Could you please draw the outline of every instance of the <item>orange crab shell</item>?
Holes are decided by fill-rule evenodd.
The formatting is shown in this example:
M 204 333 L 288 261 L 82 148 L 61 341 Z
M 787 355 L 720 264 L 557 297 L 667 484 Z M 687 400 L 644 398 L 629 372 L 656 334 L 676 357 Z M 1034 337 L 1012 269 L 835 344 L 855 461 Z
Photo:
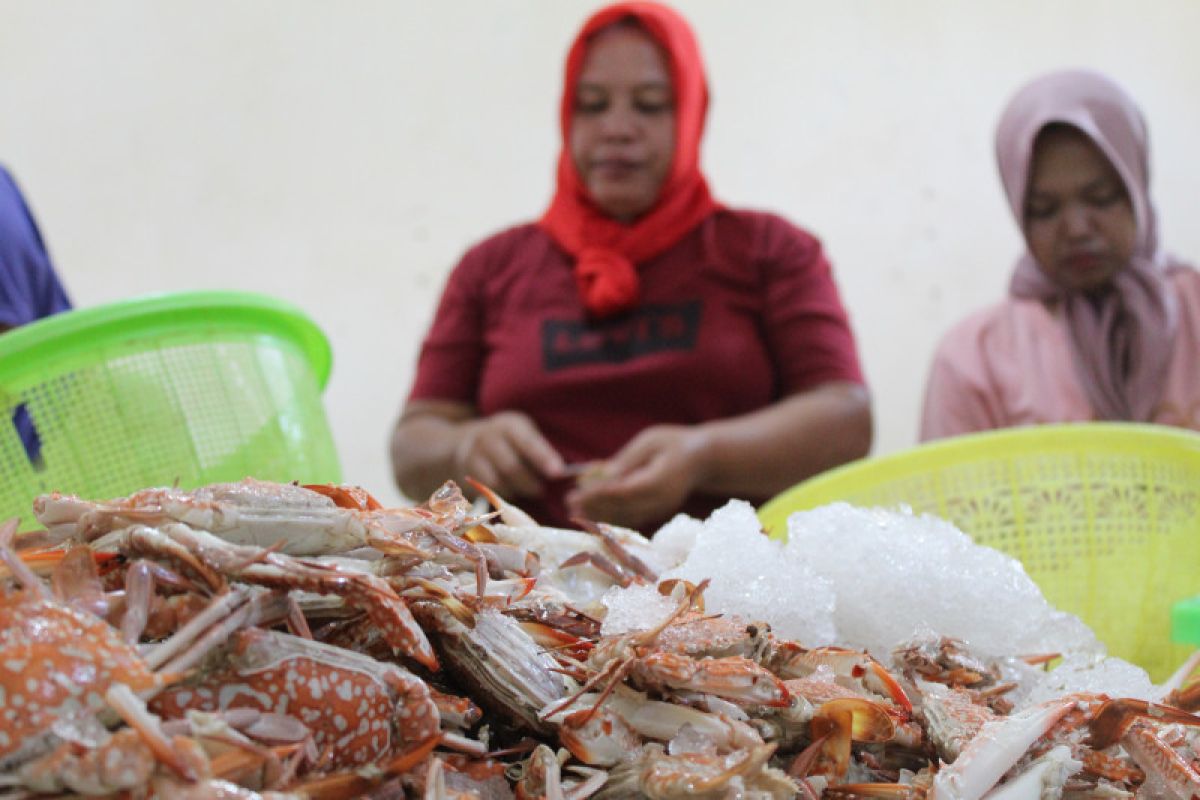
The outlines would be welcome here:
M 675 653 L 659 651 L 647 655 L 634 665 L 635 674 L 652 683 L 661 683 L 668 686 L 713 694 L 736 703 L 777 707 L 788 707 L 792 699 L 785 682 L 757 663 L 739 656 L 695 660 Z
M 112 683 L 123 683 L 136 692 L 161 688 L 177 677 L 151 672 L 134 649 L 125 643 L 117 630 L 93 615 L 31 592 L 16 592 L 0 599 L 0 760 L 19 749 L 27 738 L 42 734 L 53 721 L 77 713 L 105 708 L 104 693 Z
M 330 751 L 332 769 L 373 764 L 440 733 L 440 714 L 424 682 L 394 665 L 378 663 L 370 670 L 326 662 L 301 652 L 274 652 L 270 633 L 257 629 L 246 629 L 236 634 L 229 661 L 198 684 L 179 685 L 162 692 L 149 703 L 151 710 L 167 719 L 184 717 L 189 710 L 212 711 L 245 708 L 293 716 L 311 728 L 318 749 Z

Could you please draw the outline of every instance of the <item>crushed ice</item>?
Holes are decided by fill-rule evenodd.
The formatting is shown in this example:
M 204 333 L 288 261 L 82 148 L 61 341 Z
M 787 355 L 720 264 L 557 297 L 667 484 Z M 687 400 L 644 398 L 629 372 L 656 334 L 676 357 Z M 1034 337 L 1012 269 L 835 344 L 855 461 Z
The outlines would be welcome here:
M 965 641 L 972 651 L 985 656 L 1031 655 L 1051 652 L 1101 654 L 1104 648 L 1084 622 L 1051 606 L 1017 560 L 994 549 L 976 544 L 950 522 L 930 515 L 915 515 L 910 512 L 866 509 L 839 503 L 790 516 L 787 550 L 803 558 L 817 574 L 831 581 L 837 596 L 834 620 L 844 645 L 867 649 L 880 659 L 922 627 Z
M 677 602 L 660 594 L 655 586 L 634 584 L 625 590 L 614 586 L 606 592 L 601 599 L 602 604 L 608 609 L 604 617 L 601 630 L 602 635 L 616 635 L 653 628 L 667 618 L 678 606 Z
M 662 578 L 684 578 L 696 584 L 707 577 L 712 580 L 704 595 L 705 608 L 708 613 L 736 614 L 748 620 L 768 622 L 778 636 L 803 642 L 832 642 L 838 638 L 833 614 L 835 598 L 829 579 L 819 575 L 803 555 L 788 550 L 783 544 L 764 536 L 752 505 L 736 499 L 712 513 L 696 534 L 695 544 L 684 561 L 664 574 Z
M 1023 705 L 1031 705 L 1069 694 L 1082 693 L 1101 693 L 1116 697 L 1150 700 L 1155 699 L 1155 688 L 1144 670 L 1120 658 L 1081 654 L 1068 655 L 1054 670 L 1040 674 L 1040 680 L 1032 684 L 1029 695 L 1024 701 Z
M 884 661 L 897 646 L 928 630 L 963 640 L 973 653 L 1015 663 L 1012 657 L 1056 652 L 1066 655 L 1059 667 L 1048 672 L 1025 668 L 1021 707 L 1070 692 L 1100 691 L 1116 696 L 1149 698 L 1154 690 L 1145 671 L 1130 663 L 1104 655 L 1104 647 L 1081 619 L 1053 608 L 1016 559 L 974 542 L 948 521 L 903 510 L 865 509 L 839 503 L 790 516 L 786 544 L 764 536 L 752 506 L 735 499 L 703 521 L 680 515 L 663 527 L 650 543 L 661 563 L 676 564 L 660 577 L 712 581 L 704 596 L 707 612 L 733 614 L 770 624 L 778 636 L 816 645 L 835 644 L 867 650 Z M 649 628 L 662 621 L 677 605 L 650 586 L 608 590 L 603 599 L 610 612 L 604 623 L 605 634 Z

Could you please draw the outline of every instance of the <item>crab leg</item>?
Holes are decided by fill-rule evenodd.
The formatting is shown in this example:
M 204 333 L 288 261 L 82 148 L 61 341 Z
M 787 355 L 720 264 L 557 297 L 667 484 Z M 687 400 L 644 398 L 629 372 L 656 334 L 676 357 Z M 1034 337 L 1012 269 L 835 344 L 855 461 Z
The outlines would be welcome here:
M 145 658 L 146 665 L 152 670 L 156 670 L 191 644 L 205 631 L 221 619 L 226 617 L 247 600 L 251 590 L 246 588 L 237 587 L 217 597 L 212 604 L 182 627 L 175 635 L 161 644 L 153 646 Z
M 139 559 L 127 569 L 125 579 L 125 610 L 120 627 L 124 640 L 131 645 L 137 644 L 147 624 L 155 586 L 155 578 L 149 562 Z
M 608 773 L 602 770 L 589 770 L 585 772 L 581 767 L 572 767 L 573 771 L 587 776 L 584 780 L 573 786 L 563 794 L 566 800 L 586 800 L 602 788 L 608 779 Z
M 332 800 L 349 797 L 360 797 L 377 784 L 378 780 L 364 777 L 355 772 L 347 772 L 317 778 L 291 787 L 290 791 L 312 800 Z M 380 769 L 384 775 L 398 775 L 410 771 L 428 757 L 440 741 L 440 737 L 434 736 L 381 765 Z
M 422 800 L 443 800 L 447 798 L 444 769 L 444 762 L 439 758 L 435 756 L 431 759 L 425 775 L 425 789 Z
M 435 521 L 413 513 L 399 510 L 389 512 L 385 510 L 373 513 L 371 529 L 367 537 L 368 544 L 386 555 L 415 557 L 425 560 L 439 560 L 447 556 L 474 565 L 478 596 L 484 594 L 488 578 L 488 562 L 482 551 L 471 541 L 453 534 L 447 528 Z M 424 539 L 419 546 L 417 536 Z M 428 547 L 431 552 L 427 552 L 422 546 Z
M 583 529 L 600 537 L 606 547 L 620 565 L 642 579 L 653 584 L 657 579 L 657 573 L 625 547 L 621 543 L 604 524 L 596 523 L 583 519 L 576 519 Z
M 1190 695 L 1195 694 L 1196 682 L 1194 681 L 1189 684 L 1187 680 L 1200 665 L 1200 649 L 1194 651 L 1167 681 L 1158 688 L 1159 698 L 1165 703 L 1179 707 L 1189 700 L 1195 700 Z
M 941 770 L 936 776 L 929 796 L 931 800 L 980 800 L 1020 758 L 1023 754 L 1075 705 L 1072 701 L 1059 700 L 988 724 L 969 742 L 952 765 Z
M 989 793 L 984 800 L 1021 800 L 1032 796 L 1041 797 L 1055 796 L 1061 793 L 1062 786 L 1070 776 L 1079 771 L 1082 764 L 1072 758 L 1070 748 L 1060 744 L 1035 761 L 1020 774 L 1010 779 Z
M 11 547 L 11 543 L 19 525 L 19 518 L 14 517 L 6 521 L 0 528 L 0 559 L 6 564 L 10 571 L 20 584 L 28 590 L 36 593 L 43 599 L 47 600 L 51 599 L 51 593 L 49 589 Z
M 641 776 L 642 790 L 645 794 L 658 797 L 675 797 L 697 794 L 712 796 L 729 785 L 734 778 L 753 774 L 762 769 L 776 749 L 776 744 L 771 743 L 751 747 L 716 757 L 718 769 L 707 775 L 695 774 L 679 769 L 676 765 L 690 760 L 688 754 L 677 756 L 660 756 L 645 768 Z
M 284 614 L 283 599 L 273 592 L 259 591 L 235 612 L 215 626 L 208 630 L 186 651 L 164 665 L 163 670 L 170 672 L 183 672 L 195 665 L 208 653 L 227 639 L 231 635 L 242 628 L 253 627 L 268 619 L 276 619 Z
M 1200 717 L 1188 712 L 1172 707 L 1129 698 L 1106 700 L 1100 707 L 1089 726 L 1091 731 L 1091 745 L 1096 749 L 1103 749 L 1121 740 L 1126 731 L 1140 718 L 1150 719 L 1163 724 L 1177 724 L 1195 727 L 1200 726 Z
M 1147 775 L 1147 789 L 1156 788 L 1164 792 L 1163 797 L 1172 800 L 1191 800 L 1200 794 L 1200 773 L 1173 748 L 1162 741 L 1149 726 L 1136 722 L 1121 739 L 1121 743 Z
M 184 780 L 195 782 L 198 776 L 192 766 L 183 760 L 162 730 L 158 719 L 149 712 L 144 703 L 129 687 L 122 684 L 112 684 L 105 695 L 106 701 L 122 718 L 128 724 L 138 732 L 142 740 L 161 762 L 165 764 Z
M 172 523 L 159 528 L 137 526 L 110 534 L 95 543 L 96 547 L 164 555 L 178 560 L 201 573 L 213 576 L 222 585 L 226 576 L 235 580 L 283 590 L 300 589 L 319 594 L 334 594 L 366 612 L 394 650 L 407 654 L 435 672 L 440 667 L 430 644 L 403 601 L 385 580 L 366 573 L 352 572 L 248 545 L 233 545 L 206 531 L 193 529 L 181 523 Z
M 504 572 L 510 572 L 525 576 L 532 576 L 537 574 L 539 570 L 539 559 L 534 552 L 514 545 L 495 543 L 475 543 L 475 547 L 484 557 L 490 570 L 502 577 Z
M 299 603 L 291 593 L 287 594 L 287 622 L 289 627 L 293 633 L 301 638 L 312 640 L 314 637 L 303 611 Z
M 503 523 L 511 527 L 539 527 L 537 522 L 523 510 L 516 506 L 511 504 L 489 487 L 469 476 L 465 480 L 482 495 L 486 498 L 491 505 L 500 512 L 500 518 Z
M 559 567 L 561 569 L 585 564 L 589 564 L 612 579 L 623 588 L 627 588 L 633 583 L 635 576 L 629 573 L 617 564 L 598 552 L 582 551 L 562 561 Z

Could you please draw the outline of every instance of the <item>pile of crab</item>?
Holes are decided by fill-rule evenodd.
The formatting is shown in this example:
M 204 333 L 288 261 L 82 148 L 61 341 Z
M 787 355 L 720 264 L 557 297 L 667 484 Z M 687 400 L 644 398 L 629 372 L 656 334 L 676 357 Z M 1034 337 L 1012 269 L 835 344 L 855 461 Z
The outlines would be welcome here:
M 762 622 L 704 611 L 704 583 L 658 579 L 648 539 L 601 523 L 575 531 L 548 530 L 480 486 L 497 511 L 479 511 L 450 483 L 417 508 L 385 508 L 359 488 L 245 482 L 195 490 L 153 489 L 102 503 L 53 493 L 33 504 L 41 529 L 20 533 L 13 519 L 0 532 L 0 796 L 500 798 L 1048 798 L 1197 797 L 1200 688 L 1186 682 L 1187 664 L 1154 701 L 1091 694 L 1066 696 L 1014 710 L 1016 681 L 954 640 L 932 637 L 898 647 L 885 665 L 865 652 L 780 639 Z M 605 636 L 598 588 L 655 586 L 674 609 L 652 627 Z

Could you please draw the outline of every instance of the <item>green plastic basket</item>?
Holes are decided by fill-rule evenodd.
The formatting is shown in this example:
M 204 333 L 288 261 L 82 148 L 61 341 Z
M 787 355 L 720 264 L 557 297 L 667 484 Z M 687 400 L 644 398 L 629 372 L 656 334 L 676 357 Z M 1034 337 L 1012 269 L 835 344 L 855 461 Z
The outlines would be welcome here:
M 31 501 L 39 494 L 56 490 L 95 499 L 117 497 L 145 487 L 177 484 L 185 488 L 252 476 L 269 480 L 340 481 L 340 467 L 320 395 L 332 365 L 330 347 L 320 328 L 294 307 L 268 296 L 231 292 L 190 292 L 155 295 L 58 314 L 0 336 L 0 478 L 0 518 L 31 518 Z
M 785 537 L 788 514 L 842 500 L 860 506 L 906 506 L 950 520 L 975 540 L 1018 558 L 1051 604 L 1080 616 L 1107 645 L 1110 653 L 1144 666 L 1155 680 L 1163 680 L 1191 651 L 1186 644 L 1171 644 L 1171 606 L 1200 591 L 1200 434 L 1181 429 L 1126 423 L 1081 423 L 1020 428 L 964 436 L 923 445 L 902 453 L 856 462 L 815 477 L 780 494 L 760 508 L 759 517 L 771 536 Z

